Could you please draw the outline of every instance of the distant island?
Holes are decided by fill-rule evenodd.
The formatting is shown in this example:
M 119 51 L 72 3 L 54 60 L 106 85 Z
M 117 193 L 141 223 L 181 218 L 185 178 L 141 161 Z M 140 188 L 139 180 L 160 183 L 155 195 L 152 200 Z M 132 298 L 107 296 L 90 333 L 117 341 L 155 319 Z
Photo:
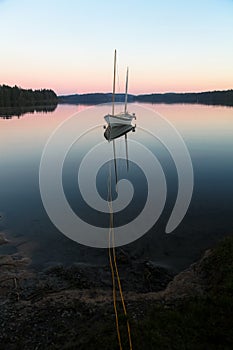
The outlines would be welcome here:
M 19 116 L 25 113 L 33 113 L 34 111 L 41 112 L 48 112 L 53 111 L 57 107 L 58 99 L 57 95 L 53 90 L 49 89 L 31 90 L 33 89 L 23 89 L 16 86 L 12 87 L 5 85 L 0 85 L 0 116 L 4 118 L 11 118 L 12 115 Z
M 233 90 L 227 90 L 223 91 L 212 91 L 196 93 L 157 93 L 137 95 L 128 95 L 128 102 L 138 102 L 161 103 L 173 104 L 176 103 L 182 103 L 197 104 L 214 105 L 233 106 Z M 77 94 L 61 96 L 58 97 L 58 103 L 65 104 L 91 104 L 106 103 L 111 102 L 112 98 L 112 93 L 89 93 L 87 94 Z M 124 94 L 116 94 L 115 99 L 116 102 L 124 102 Z

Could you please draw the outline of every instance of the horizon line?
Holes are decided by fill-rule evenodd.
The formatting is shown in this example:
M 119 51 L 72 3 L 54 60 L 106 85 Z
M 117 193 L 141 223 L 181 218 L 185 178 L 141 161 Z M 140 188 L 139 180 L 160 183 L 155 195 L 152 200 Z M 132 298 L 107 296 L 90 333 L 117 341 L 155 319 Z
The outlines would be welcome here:
M 221 92 L 232 91 L 233 89 L 233 88 L 229 88 L 229 89 L 220 90 L 214 89 L 216 90 L 194 91 L 183 91 L 177 92 L 173 91 L 159 92 L 139 93 L 139 94 L 132 93 L 128 93 L 128 95 L 134 96 L 149 95 L 158 94 L 162 95 L 167 94 L 196 94 L 200 93 L 217 92 Z M 77 93 L 59 94 L 56 96 L 60 97 L 65 96 L 82 95 L 101 94 L 112 94 L 112 92 L 100 92 L 94 91 L 96 92 L 89 92 L 81 93 L 75 92 Z M 119 92 L 114 94 L 118 95 L 121 94 L 125 94 L 125 92 Z

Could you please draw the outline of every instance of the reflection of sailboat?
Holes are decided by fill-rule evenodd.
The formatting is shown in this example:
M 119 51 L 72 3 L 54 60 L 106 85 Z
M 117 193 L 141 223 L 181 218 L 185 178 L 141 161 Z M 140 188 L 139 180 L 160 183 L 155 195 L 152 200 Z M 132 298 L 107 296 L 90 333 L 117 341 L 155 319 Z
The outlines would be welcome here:
M 114 60 L 114 75 L 113 84 L 112 103 L 112 114 L 109 114 L 104 117 L 109 126 L 127 125 L 131 125 L 132 120 L 136 118 L 134 113 L 130 114 L 127 110 L 128 87 L 128 70 L 127 68 L 126 80 L 125 99 L 125 105 L 124 112 L 118 114 L 114 114 L 115 93 L 116 70 L 116 51 L 115 49 Z
M 114 159 L 115 170 L 116 176 L 116 183 L 117 181 L 117 173 L 116 154 L 115 143 L 115 139 L 125 135 L 125 140 L 126 154 L 127 170 L 129 169 L 128 152 L 128 148 L 127 133 L 131 131 L 135 132 L 135 126 L 129 125 L 121 125 L 117 126 L 108 126 L 104 133 L 104 137 L 110 142 L 111 141 L 113 141 Z
M 129 125 L 121 125 L 117 126 L 108 126 L 105 131 L 104 133 L 104 137 L 109 141 L 111 141 L 124 135 L 125 135 L 132 130 L 133 131 L 135 130 L 135 126 Z

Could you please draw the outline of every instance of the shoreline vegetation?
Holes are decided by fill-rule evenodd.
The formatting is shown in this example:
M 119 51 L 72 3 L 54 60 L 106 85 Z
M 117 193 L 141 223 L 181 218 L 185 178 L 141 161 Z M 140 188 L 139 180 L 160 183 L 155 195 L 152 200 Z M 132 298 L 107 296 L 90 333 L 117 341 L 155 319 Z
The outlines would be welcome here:
M 50 105 L 58 102 L 58 98 L 56 94 L 53 90 L 49 89 L 40 89 L 36 90 L 28 89 L 23 89 L 16 86 L 12 87 L 5 85 L 0 85 L 0 107 L 18 107 L 35 106 Z
M 107 103 L 112 101 L 112 93 L 97 93 L 75 94 L 58 96 L 52 89 L 40 89 L 36 90 L 28 89 L 23 89 L 17 86 L 11 87 L 7 85 L 0 85 L 0 107 L 15 107 L 38 106 L 43 106 L 61 103 L 80 104 L 84 104 Z M 233 89 L 220 91 L 219 90 L 193 93 L 195 92 L 181 93 L 176 93 L 172 92 L 166 93 L 160 93 L 142 94 L 138 95 L 128 94 L 128 102 L 139 102 L 162 103 L 183 103 L 219 105 L 233 106 Z M 116 102 L 124 102 L 125 94 L 120 93 L 116 93 Z
M 90 105 L 108 103 L 112 103 L 112 93 L 97 93 L 77 94 L 58 96 L 56 94 L 53 90 L 49 89 L 31 90 L 33 89 L 23 89 L 16 86 L 12 87 L 5 85 L 0 85 L 0 118 L 9 119 L 15 116 L 19 118 L 22 114 L 38 112 L 52 112 L 56 109 L 58 104 L 69 104 L 74 105 L 83 104 Z M 160 103 L 171 104 L 196 104 L 222 106 L 233 106 L 233 90 L 227 90 L 223 91 L 212 91 L 196 93 L 157 93 L 136 95 L 128 94 L 128 102 L 131 103 L 136 102 L 143 103 L 162 104 Z M 115 95 L 115 102 L 124 102 L 125 94 L 119 93 Z
M 211 91 L 196 93 L 157 93 L 136 95 L 128 94 L 128 102 L 140 102 L 147 103 L 147 102 L 155 104 L 159 103 L 174 104 L 178 103 L 197 104 L 212 105 L 229 106 L 233 106 L 233 90 L 227 90 L 223 91 Z M 89 93 L 87 94 L 76 94 L 70 95 L 58 96 L 58 104 L 86 104 L 109 103 L 112 101 L 112 93 Z M 124 102 L 125 96 L 124 94 L 115 94 L 115 102 Z
M 0 85 L 0 117 L 7 119 L 9 119 L 13 116 L 20 116 L 26 113 L 45 112 L 45 113 L 54 111 L 56 109 L 58 102 L 58 98 L 56 94 L 53 90 L 49 89 L 31 90 L 33 89 L 23 89 L 16 86 L 12 87 L 5 85 Z

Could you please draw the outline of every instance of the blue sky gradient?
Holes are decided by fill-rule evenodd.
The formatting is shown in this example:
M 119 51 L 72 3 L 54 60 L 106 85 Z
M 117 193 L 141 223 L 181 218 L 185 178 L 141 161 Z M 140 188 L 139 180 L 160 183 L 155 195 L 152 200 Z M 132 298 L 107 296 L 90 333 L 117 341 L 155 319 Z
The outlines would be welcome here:
M 233 88 L 233 0 L 198 0 L 194 1 L 174 0 L 149 0 L 87 1 L 43 0 L 39 1 L 21 0 L 2 0 L 0 4 L 1 53 L 0 58 L 1 79 L 0 84 L 18 85 L 27 88 L 51 87 L 59 94 L 90 92 L 96 91 L 101 92 L 111 91 L 113 56 L 114 48 L 118 50 L 118 74 L 119 78 L 118 91 L 123 90 L 126 65 L 130 66 L 130 93 L 140 93 L 174 91 L 197 91 Z

